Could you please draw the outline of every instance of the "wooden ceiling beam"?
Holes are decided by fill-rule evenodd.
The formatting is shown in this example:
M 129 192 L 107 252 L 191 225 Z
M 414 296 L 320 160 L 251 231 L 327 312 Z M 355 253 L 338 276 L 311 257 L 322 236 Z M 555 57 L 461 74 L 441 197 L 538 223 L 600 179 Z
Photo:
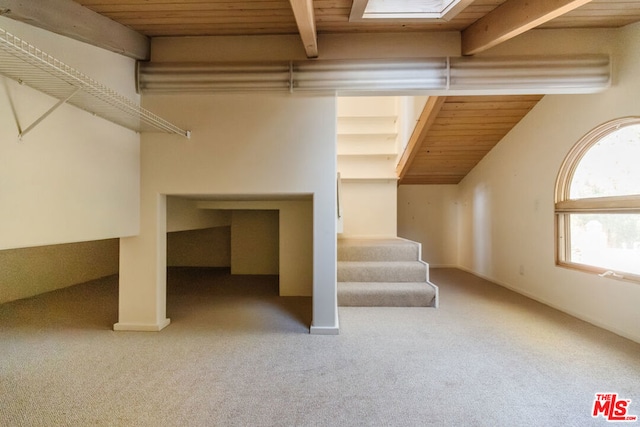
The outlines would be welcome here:
M 318 49 L 316 28 L 313 4 L 313 0 L 290 0 L 290 2 L 295 18 L 298 29 L 306 52 L 308 58 L 316 58 L 318 55 Z
M 424 108 L 420 116 L 411 136 L 396 168 L 396 173 L 400 182 L 404 178 L 421 147 L 430 128 L 435 121 L 447 97 L 432 97 L 428 98 Z
M 462 55 L 473 55 L 486 50 L 527 31 L 575 9 L 591 1 L 592 0 L 508 0 L 470 26 L 462 32 Z
M 1 15 L 65 36 L 140 60 L 148 60 L 150 55 L 150 42 L 147 37 L 125 26 L 95 12 L 71 0 L 46 0 L 38 1 L 0 0 L 0 7 Z

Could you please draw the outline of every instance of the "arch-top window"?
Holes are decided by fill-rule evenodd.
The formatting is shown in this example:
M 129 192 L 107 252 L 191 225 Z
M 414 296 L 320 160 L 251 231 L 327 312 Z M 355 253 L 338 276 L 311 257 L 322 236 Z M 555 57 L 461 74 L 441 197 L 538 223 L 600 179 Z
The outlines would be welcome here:
M 588 133 L 570 151 L 560 170 L 556 184 L 555 202 L 557 247 L 557 261 L 559 265 L 580 269 L 618 278 L 640 281 L 640 117 L 628 117 L 607 122 Z

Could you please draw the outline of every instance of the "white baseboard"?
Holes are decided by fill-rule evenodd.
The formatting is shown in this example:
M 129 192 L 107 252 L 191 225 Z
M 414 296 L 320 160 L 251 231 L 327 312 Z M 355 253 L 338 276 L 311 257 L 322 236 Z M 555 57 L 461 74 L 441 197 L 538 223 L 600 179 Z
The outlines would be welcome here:
M 129 331 L 152 332 L 156 332 L 160 331 L 170 324 L 170 319 L 167 318 L 163 321 L 159 323 L 154 324 L 138 323 L 133 323 L 119 322 L 113 325 L 113 331 Z
M 310 330 L 310 335 L 339 335 L 339 323 L 338 314 L 336 310 L 334 325 L 330 326 L 317 326 L 311 325 Z
M 591 316 L 574 311 L 558 305 L 545 299 L 504 282 L 495 279 L 458 265 L 456 268 L 469 273 L 486 280 L 510 290 L 521 295 L 576 318 L 613 333 L 629 340 L 640 343 L 640 336 L 635 336 L 614 326 L 609 325 L 602 321 Z

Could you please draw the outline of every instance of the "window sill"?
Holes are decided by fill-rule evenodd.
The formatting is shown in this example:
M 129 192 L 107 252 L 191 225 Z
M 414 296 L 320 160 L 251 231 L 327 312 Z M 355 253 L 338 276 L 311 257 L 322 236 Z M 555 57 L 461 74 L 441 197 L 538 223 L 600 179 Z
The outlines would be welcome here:
M 559 261 L 555 264 L 560 267 L 600 276 L 600 277 L 609 279 L 640 284 L 640 276 L 631 273 L 621 272 L 604 268 L 587 265 L 583 264 Z

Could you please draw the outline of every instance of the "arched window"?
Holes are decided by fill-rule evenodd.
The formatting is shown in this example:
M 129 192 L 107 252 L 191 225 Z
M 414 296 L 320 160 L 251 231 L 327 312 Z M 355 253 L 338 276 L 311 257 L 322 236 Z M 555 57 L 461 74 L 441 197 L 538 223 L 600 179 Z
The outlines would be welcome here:
M 640 117 L 626 117 L 602 124 L 587 134 L 572 148 L 561 167 L 556 183 L 555 204 L 557 250 L 556 258 L 559 265 L 583 270 L 616 278 L 640 281 Z

